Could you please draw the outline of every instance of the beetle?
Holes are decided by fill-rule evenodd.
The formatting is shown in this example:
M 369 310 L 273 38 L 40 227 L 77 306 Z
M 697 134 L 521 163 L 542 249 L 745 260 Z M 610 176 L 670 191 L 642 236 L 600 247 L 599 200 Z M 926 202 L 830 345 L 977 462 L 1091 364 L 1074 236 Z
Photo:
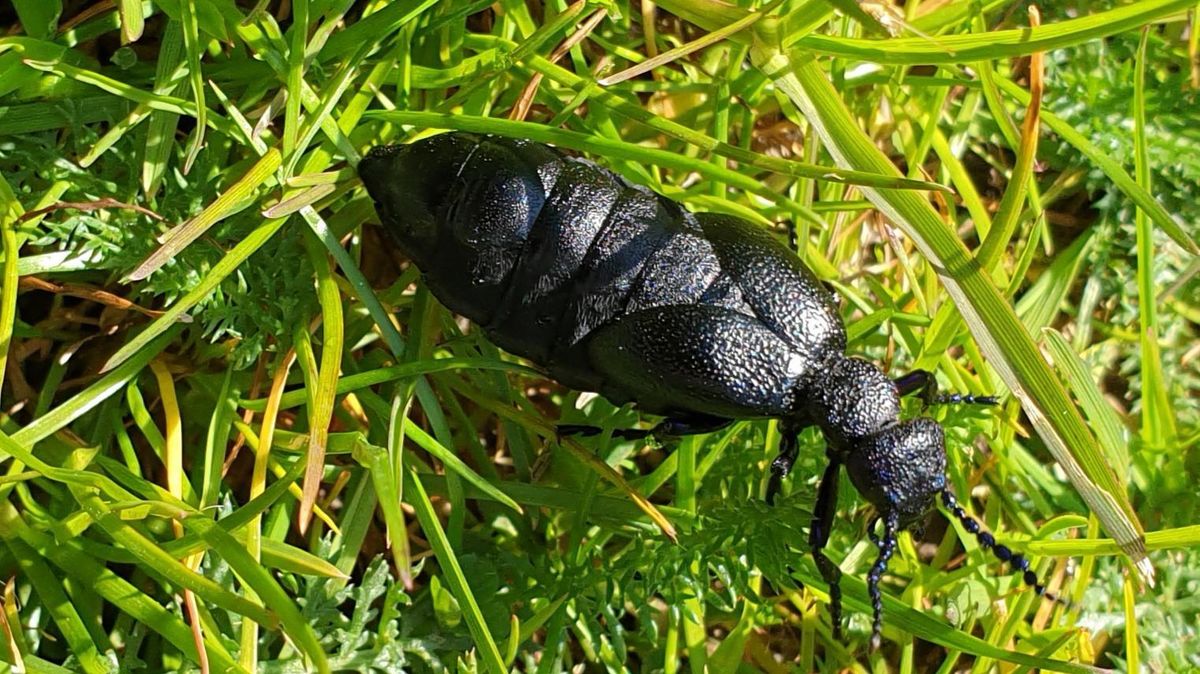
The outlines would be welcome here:
M 833 525 L 840 471 L 844 465 L 856 490 L 876 509 L 883 535 L 871 534 L 880 551 L 866 578 L 873 607 L 871 648 L 879 646 L 883 605 L 878 587 L 902 530 L 917 525 L 938 501 L 1003 562 L 1008 562 L 1037 594 L 1051 598 L 1024 556 L 995 541 L 959 504 L 945 477 L 944 429 L 930 417 L 900 419 L 900 397 L 915 392 L 932 402 L 996 403 L 991 397 L 937 396 L 932 375 L 918 370 L 893 381 L 871 362 L 846 355 L 846 332 L 833 294 L 787 245 L 751 222 L 724 214 L 690 212 L 678 204 L 593 163 L 536 142 L 453 131 L 405 145 L 374 147 L 357 167 L 387 235 L 421 271 L 427 287 L 448 308 L 474 321 L 497 346 L 543 367 L 551 377 L 571 388 L 598 392 L 617 405 L 628 403 L 665 419 L 651 430 L 617 432 L 625 437 L 674 436 L 710 432 L 739 419 L 778 419 L 781 433 L 780 452 L 772 464 L 767 499 L 771 502 L 797 457 L 799 431 L 814 425 L 825 436 L 828 465 L 820 481 L 809 537 L 811 554 L 830 591 L 830 611 L 835 637 L 840 637 L 841 610 L 840 569 L 823 553 Z M 563 426 L 562 432 L 589 432 L 589 427 Z

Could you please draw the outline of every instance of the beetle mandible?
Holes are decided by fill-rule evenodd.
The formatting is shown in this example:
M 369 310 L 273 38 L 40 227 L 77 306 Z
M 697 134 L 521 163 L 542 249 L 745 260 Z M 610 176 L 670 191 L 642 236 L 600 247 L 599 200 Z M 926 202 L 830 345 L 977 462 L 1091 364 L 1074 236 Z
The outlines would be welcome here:
M 782 446 L 771 467 L 769 501 L 796 459 L 798 431 L 814 425 L 824 434 L 828 464 L 820 482 L 808 541 L 815 561 L 830 590 L 830 612 L 835 636 L 841 635 L 840 569 L 823 553 L 834 522 L 839 470 L 844 466 L 858 492 L 875 507 L 883 527 L 878 556 L 867 577 L 873 608 L 872 648 L 880 643 L 882 603 L 879 586 L 901 530 L 916 525 L 938 500 L 1000 560 L 1010 563 L 1039 595 L 1049 596 L 1023 556 L 998 543 L 965 512 L 946 483 L 943 428 L 929 417 L 900 420 L 900 396 L 920 392 L 927 402 L 995 402 L 987 397 L 935 396 L 933 376 L 921 370 L 892 381 L 873 363 L 845 355 L 846 333 L 833 295 L 788 247 L 751 222 L 727 215 L 693 212 L 586 160 L 571 157 L 541 143 L 453 131 L 407 145 L 375 147 L 357 167 L 389 237 L 422 272 L 425 283 L 445 306 L 477 323 L 495 344 L 542 367 L 567 387 L 598 392 L 617 405 L 633 401 L 643 411 L 666 417 L 655 429 L 618 434 L 674 436 L 713 431 L 739 419 L 778 419 Z

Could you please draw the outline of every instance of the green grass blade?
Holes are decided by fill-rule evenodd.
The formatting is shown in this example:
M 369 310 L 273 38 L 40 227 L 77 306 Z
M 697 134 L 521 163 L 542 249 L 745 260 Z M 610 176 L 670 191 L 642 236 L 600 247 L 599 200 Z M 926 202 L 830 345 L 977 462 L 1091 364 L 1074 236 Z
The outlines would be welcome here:
M 1130 460 L 1124 428 L 1115 410 L 1105 400 L 1086 364 L 1061 333 L 1052 328 L 1047 327 L 1042 329 L 1050 355 L 1056 367 L 1062 374 L 1096 432 L 1097 438 L 1111 465 L 1116 469 L 1121 482 L 1127 482 Z
M 35 551 L 19 539 L 11 539 L 7 542 L 17 560 L 22 573 L 30 580 L 42 603 L 48 607 L 50 614 L 79 665 L 86 674 L 108 674 L 109 666 L 99 651 L 71 600 L 64 591 L 59 577 L 53 573 Z
M 162 607 L 159 603 L 76 547 L 70 544 L 62 544 L 28 526 L 8 501 L 0 503 L 0 537 L 10 540 L 17 536 L 44 558 L 48 559 L 68 577 L 75 579 L 83 586 L 90 588 L 123 612 L 163 637 L 193 662 L 199 662 L 190 629 L 180 618 Z M 224 646 L 210 635 L 206 635 L 206 648 L 214 665 L 224 672 L 246 672 L 238 667 Z
M 450 358 L 418 361 L 376 369 L 345 376 L 338 380 L 335 391 L 338 396 L 368 387 L 423 375 L 460 370 L 494 370 L 534 376 L 541 376 L 537 370 L 515 363 L 479 358 Z M 290 391 L 280 397 L 280 409 L 287 409 L 297 407 L 305 402 L 303 391 Z M 265 409 L 267 402 L 265 398 L 240 400 L 239 405 L 245 409 L 259 411 Z
M 196 114 L 196 124 L 185 154 L 182 170 L 184 174 L 188 174 L 204 143 L 208 112 L 205 101 L 204 69 L 201 64 L 202 54 L 200 39 L 199 21 L 196 4 L 188 0 L 181 0 L 180 5 L 185 55 Z
M 406 418 L 404 422 L 404 433 L 418 445 L 443 462 L 445 467 L 499 502 L 511 508 L 521 514 L 523 510 L 519 505 L 500 490 L 470 468 L 453 452 L 448 449 L 427 433 Z
M 318 238 L 310 229 L 304 239 L 310 260 L 316 270 L 322 322 L 322 349 L 318 375 L 313 393 L 314 398 L 309 417 L 310 430 L 307 465 L 303 486 L 303 494 L 298 515 L 301 532 L 305 531 L 310 518 L 324 470 L 324 463 L 330 423 L 333 417 L 337 383 L 341 369 L 343 345 L 345 340 L 341 296 L 331 265 Z
M 1097 556 L 1102 555 L 1118 555 L 1123 553 L 1117 542 L 1111 539 L 1095 538 L 1073 540 L 1038 540 L 1030 541 L 1025 545 L 1031 553 L 1045 555 Z M 1151 551 L 1166 550 L 1184 550 L 1200 546 L 1200 525 L 1188 526 L 1149 532 L 1146 537 L 1147 549 Z
M 1153 231 L 1146 211 L 1140 208 L 1135 213 L 1139 331 L 1141 350 L 1142 398 L 1143 409 L 1141 418 L 1143 440 L 1154 450 L 1167 450 L 1176 434 L 1172 408 L 1168 396 L 1168 383 L 1165 379 L 1159 345 L 1159 336 L 1162 330 L 1158 317 Z M 1134 80 L 1133 120 L 1135 171 L 1137 184 L 1149 192 L 1150 169 L 1146 135 L 1146 102 L 1145 63 L 1150 33 L 1149 28 L 1143 28 L 1137 53 Z
M 112 371 L 152 341 L 166 332 L 190 309 L 206 297 L 230 274 L 282 227 L 286 219 L 269 219 L 263 221 L 257 228 L 243 239 L 212 268 L 195 288 L 177 301 L 161 316 L 120 349 L 105 363 L 104 371 Z
M 0 245 L 4 256 L 3 265 L 0 269 L 0 382 L 4 381 L 16 318 L 16 310 L 18 283 L 18 270 L 20 258 L 20 244 L 16 230 L 18 218 L 25 212 L 8 182 L 0 175 Z
M 182 326 L 168 323 L 161 332 L 144 340 L 135 349 L 130 349 L 126 358 L 117 366 L 108 370 L 100 379 L 81 392 L 13 434 L 12 439 L 17 443 L 31 447 L 68 425 L 119 391 L 176 337 Z
M 301 214 L 334 259 L 356 293 L 358 300 L 364 304 L 381 333 L 392 354 L 398 358 L 405 352 L 404 340 L 392 322 L 389 313 L 382 305 L 371 286 L 358 266 L 342 246 L 338 239 L 318 213 L 310 207 L 301 208 Z
M 234 215 L 249 207 L 259 190 L 270 184 L 273 174 L 280 168 L 282 160 L 280 152 L 272 148 L 262 157 L 233 185 L 197 216 L 174 228 L 161 237 L 162 245 L 149 256 L 128 275 L 128 281 L 143 280 L 159 269 L 218 222 Z
M 876 39 L 851 38 L 822 35 L 808 35 L 796 40 L 790 47 L 830 55 L 891 65 L 961 63 L 1025 56 L 1037 51 L 1048 51 L 1099 39 L 1145 25 L 1183 12 L 1192 6 L 1192 0 L 1142 0 L 1105 11 L 1040 27 L 990 31 L 982 33 L 937 36 L 936 41 L 923 37 Z M 675 3 L 663 2 L 667 7 Z
M 1030 75 L 1030 102 L 1021 131 L 1017 154 L 1009 181 L 990 230 L 977 251 L 976 257 L 985 270 L 991 271 L 995 269 L 1016 231 L 1028 188 L 1034 175 L 1034 164 L 1036 159 L 1040 129 L 1039 120 L 1042 98 L 1044 65 L 1042 52 L 1036 52 L 1031 56 Z M 1038 16 L 1033 8 L 1031 20 Z M 1030 194 L 1030 204 L 1037 196 Z
M 143 10 L 142 0 L 118 0 L 118 11 L 121 22 L 123 39 L 127 42 L 135 42 L 141 38 L 145 27 L 145 18 Z
M 319 577 L 348 579 L 349 577 L 329 562 L 303 549 L 269 538 L 263 538 L 261 542 L 261 560 L 264 565 L 284 572 Z
M 154 111 L 148 123 L 141 172 L 142 190 L 148 201 L 153 201 L 166 173 L 167 164 L 174 148 L 174 136 L 178 126 L 179 115 L 161 111 Z M 156 68 L 154 92 L 174 97 L 187 83 L 175 81 L 174 76 L 182 61 L 183 43 L 183 29 L 179 21 L 169 20 L 161 38 Z
M 123 519 L 89 489 L 71 485 L 71 491 L 85 512 L 112 537 L 114 541 L 129 550 L 139 559 L 141 568 L 180 587 L 192 590 L 200 599 L 251 619 L 258 623 L 274 627 L 280 625 L 279 606 L 257 604 L 235 594 L 208 578 L 192 570 L 168 553 L 159 545 Z M 203 518 L 185 518 L 185 526 L 192 525 Z
M 508 671 L 495 640 L 482 615 L 469 583 L 464 575 L 456 554 L 442 528 L 435 510 L 426 493 L 419 476 L 408 466 L 404 472 L 405 490 L 408 495 L 407 502 L 411 504 L 440 565 L 443 577 L 458 601 L 476 644 L 485 669 L 492 674 L 504 674 Z
M 1030 288 L 1026 290 L 1016 305 L 1016 312 L 1028 330 L 1034 333 L 1049 325 L 1062 306 L 1087 259 L 1095 241 L 1095 230 L 1089 230 L 1077 238 L 1071 245 L 1060 251 L 1052 263 Z
M 51 38 L 57 26 L 58 19 L 62 11 L 62 0 L 13 0 L 13 6 L 26 34 L 38 38 Z

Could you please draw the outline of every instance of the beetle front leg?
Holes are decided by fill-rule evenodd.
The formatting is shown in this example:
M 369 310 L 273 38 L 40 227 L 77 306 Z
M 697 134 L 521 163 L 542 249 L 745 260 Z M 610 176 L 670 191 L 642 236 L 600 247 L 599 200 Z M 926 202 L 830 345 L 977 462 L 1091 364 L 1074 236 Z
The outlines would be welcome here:
M 938 394 L 936 378 L 932 373 L 925 370 L 914 370 L 893 380 L 900 395 L 903 396 L 915 393 L 920 397 L 925 406 L 944 404 L 965 404 L 996 405 L 1000 402 L 997 396 L 979 396 L 971 394 Z
M 829 465 L 826 469 L 819 484 L 816 505 L 810 529 L 809 541 L 810 549 L 817 567 L 829 587 L 830 605 L 830 613 L 834 639 L 841 640 L 841 596 L 840 581 L 842 573 L 839 567 L 823 553 L 829 539 L 837 506 L 839 475 L 841 464 L 839 460 L 831 457 Z

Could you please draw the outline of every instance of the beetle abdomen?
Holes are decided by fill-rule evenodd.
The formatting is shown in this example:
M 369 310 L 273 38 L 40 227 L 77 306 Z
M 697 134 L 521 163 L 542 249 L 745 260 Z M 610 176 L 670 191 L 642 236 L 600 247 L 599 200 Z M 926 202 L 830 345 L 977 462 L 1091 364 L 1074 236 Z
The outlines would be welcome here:
M 690 410 L 712 415 L 768 416 L 786 403 L 792 389 L 825 359 L 844 350 L 845 336 L 831 295 L 789 250 L 760 228 L 740 219 L 714 214 L 693 215 L 677 204 L 588 161 L 568 157 L 551 148 L 526 141 L 451 132 L 399 148 L 373 149 L 358 169 L 390 235 L 421 269 L 430 289 L 448 307 L 480 324 L 499 347 L 546 367 L 551 375 L 569 387 L 598 391 L 618 402 L 635 400 L 648 410 Z M 655 354 L 674 338 L 671 332 L 651 337 L 634 333 L 693 319 L 702 324 L 676 327 L 679 336 L 695 336 L 683 361 L 658 372 L 635 373 L 638 344 Z M 629 341 L 627 353 L 608 353 L 588 346 L 605 330 Z M 711 382 L 681 396 L 674 388 L 702 378 Z M 706 331 L 722 331 L 721 339 L 701 339 Z M 608 336 L 605 348 L 623 349 Z M 756 380 L 749 385 L 732 381 L 748 376 Z M 708 307 L 697 312 L 674 307 Z
M 606 223 L 624 188 L 613 174 L 589 163 L 562 157 L 562 169 L 555 187 L 547 195 L 508 284 L 507 290 L 495 317 L 485 327 L 496 342 L 504 348 L 544 364 L 549 363 L 559 339 L 563 317 L 578 298 L 575 283 L 585 259 Z
M 468 134 L 443 134 L 413 144 L 375 148 L 361 162 L 358 170 L 375 204 L 389 238 L 424 272 L 428 286 L 445 306 L 485 326 L 491 320 L 508 287 L 508 280 L 522 255 L 526 241 L 561 168 L 559 153 L 535 143 L 499 142 Z

